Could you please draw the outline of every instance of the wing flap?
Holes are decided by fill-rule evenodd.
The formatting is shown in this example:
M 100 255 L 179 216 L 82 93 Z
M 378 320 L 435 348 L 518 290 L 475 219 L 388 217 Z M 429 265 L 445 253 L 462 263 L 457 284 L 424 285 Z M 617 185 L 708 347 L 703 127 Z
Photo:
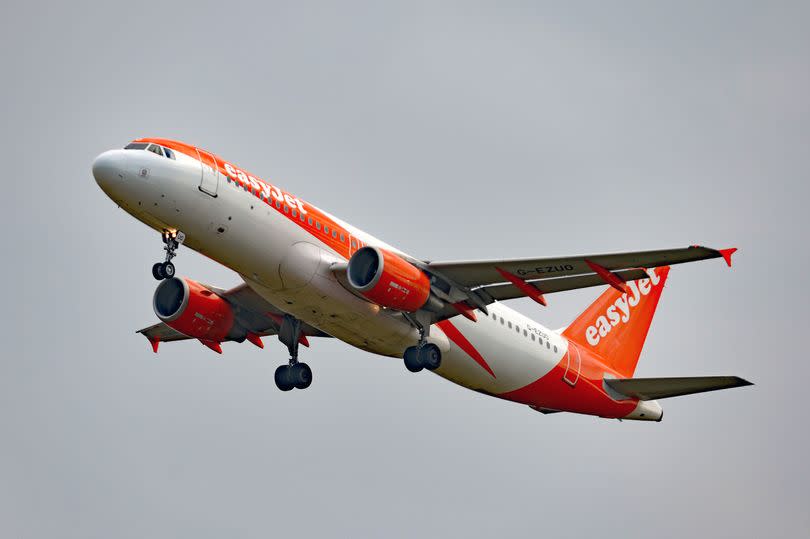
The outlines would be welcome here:
M 708 376 L 706 377 L 686 377 L 652 378 L 608 379 L 604 379 L 604 383 L 615 391 L 627 397 L 645 401 L 719 390 L 754 385 L 750 382 L 735 376 Z

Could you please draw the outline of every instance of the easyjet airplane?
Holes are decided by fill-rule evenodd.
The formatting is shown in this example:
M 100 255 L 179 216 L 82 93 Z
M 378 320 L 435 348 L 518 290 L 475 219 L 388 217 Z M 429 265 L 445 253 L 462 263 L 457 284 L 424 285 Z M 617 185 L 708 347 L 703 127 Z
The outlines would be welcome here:
M 333 337 L 376 354 L 402 359 L 409 372 L 426 369 L 469 389 L 526 405 L 542 413 L 569 412 L 612 418 L 660 421 L 664 412 L 655 399 L 747 385 L 745 379 L 729 376 L 665 378 L 632 378 L 671 265 L 720 257 L 730 266 L 733 249 L 714 249 L 701 246 L 638 252 L 516 259 L 464 261 L 428 261 L 408 255 L 270 183 L 201 148 L 167 139 L 145 138 L 97 156 L 92 169 L 97 183 L 118 206 L 162 234 L 166 258 L 152 267 L 153 276 L 160 281 L 153 298 L 154 312 L 162 322 L 138 331 L 150 341 L 156 353 L 160 342 L 194 339 L 220 354 L 223 341 L 250 342 L 263 349 L 262 337 L 274 335 L 288 348 L 290 360 L 275 371 L 275 384 L 283 391 L 308 388 L 313 372 L 299 358 L 299 343 L 309 347 L 310 337 Z M 567 290 L 607 285 L 601 296 L 563 330 L 551 330 L 507 307 L 504 301 L 525 296 L 545 306 L 547 295 Z M 236 271 L 245 282 L 229 291 L 176 276 L 173 258 L 183 244 Z

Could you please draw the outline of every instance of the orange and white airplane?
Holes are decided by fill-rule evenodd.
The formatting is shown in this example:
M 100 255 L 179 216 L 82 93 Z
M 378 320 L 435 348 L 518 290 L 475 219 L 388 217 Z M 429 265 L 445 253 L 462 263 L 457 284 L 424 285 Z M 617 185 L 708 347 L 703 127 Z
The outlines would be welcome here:
M 733 249 L 717 250 L 701 246 L 640 252 L 500 260 L 434 262 L 412 257 L 270 183 L 201 148 L 167 139 L 145 138 L 97 156 L 91 169 L 99 186 L 121 208 L 162 234 L 166 260 L 153 265 L 153 276 L 160 281 L 152 302 L 160 323 L 139 331 L 150 341 L 156 353 L 160 342 L 195 339 L 220 354 L 223 341 L 250 342 L 263 349 L 262 337 L 274 335 L 289 349 L 290 360 L 275 371 L 275 384 L 283 391 L 310 386 L 312 370 L 299 359 L 299 343 L 308 346 L 310 337 L 333 337 L 376 354 L 403 359 L 409 372 L 426 369 L 469 389 L 523 404 L 546 414 L 563 411 L 620 419 L 660 421 L 664 412 L 655 399 L 751 384 L 739 377 L 632 378 L 653 316 L 672 264 L 722 257 L 730 267 Z M 567 328 L 553 331 L 507 307 L 503 301 L 526 296 L 545 306 L 545 297 L 555 292 L 609 284 L 604 293 Z M 176 276 L 172 261 L 182 243 L 239 273 L 245 282 L 229 291 Z

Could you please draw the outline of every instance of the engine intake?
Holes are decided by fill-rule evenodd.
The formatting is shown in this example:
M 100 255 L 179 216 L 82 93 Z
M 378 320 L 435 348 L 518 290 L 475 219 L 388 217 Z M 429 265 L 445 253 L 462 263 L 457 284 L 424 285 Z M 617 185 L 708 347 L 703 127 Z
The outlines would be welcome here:
M 177 277 L 164 280 L 158 285 L 153 298 L 153 309 L 158 318 L 173 329 L 190 337 L 206 341 L 218 343 L 227 340 L 244 340 L 247 331 L 237 323 L 232 306 L 225 300 L 198 282 L 188 279 Z
M 375 247 L 367 246 L 355 252 L 348 262 L 347 278 L 352 288 L 369 300 L 381 306 L 409 312 L 414 312 L 424 307 L 430 297 L 430 281 L 423 271 L 393 253 Z

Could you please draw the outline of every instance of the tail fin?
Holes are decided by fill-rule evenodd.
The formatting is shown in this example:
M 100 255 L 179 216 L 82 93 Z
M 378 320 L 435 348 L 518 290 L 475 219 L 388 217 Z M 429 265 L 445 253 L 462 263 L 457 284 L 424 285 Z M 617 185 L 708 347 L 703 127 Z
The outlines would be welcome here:
M 625 283 L 626 293 L 610 287 L 563 332 L 564 336 L 601 356 L 605 363 L 623 376 L 629 377 L 633 375 L 670 268 L 666 266 L 646 270 L 650 278 Z

